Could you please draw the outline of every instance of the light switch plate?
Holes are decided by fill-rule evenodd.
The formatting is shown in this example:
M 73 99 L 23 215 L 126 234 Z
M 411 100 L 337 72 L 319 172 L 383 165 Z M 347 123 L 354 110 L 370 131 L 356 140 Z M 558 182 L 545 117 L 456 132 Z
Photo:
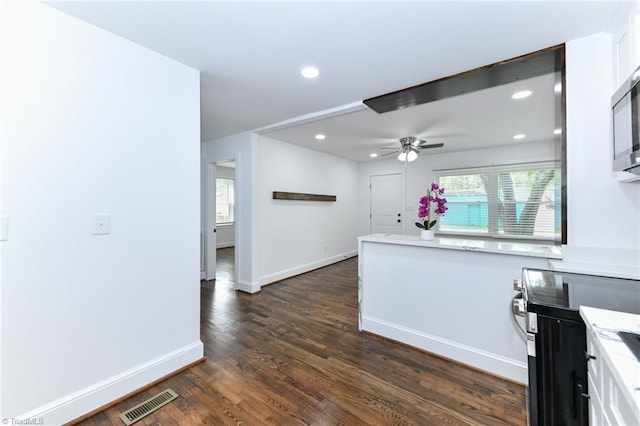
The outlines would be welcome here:
M 92 217 L 92 235 L 106 235 L 110 233 L 110 214 L 93 214 Z
M 9 219 L 7 215 L 2 215 L 4 216 L 0 216 L 0 241 L 7 241 L 8 239 L 8 235 Z

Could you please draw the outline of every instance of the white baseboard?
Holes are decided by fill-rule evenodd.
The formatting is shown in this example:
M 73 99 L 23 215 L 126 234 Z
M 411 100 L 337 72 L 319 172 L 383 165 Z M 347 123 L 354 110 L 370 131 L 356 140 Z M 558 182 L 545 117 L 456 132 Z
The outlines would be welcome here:
M 357 256 L 357 250 L 347 252 L 306 264 L 261 277 L 259 281 L 261 286 L 262 286 L 288 278 L 301 274 L 326 266 Z
M 519 383 L 527 384 L 527 364 L 520 361 L 508 358 L 456 342 L 430 335 L 371 317 L 362 316 L 362 330 L 388 338 L 474 367 Z
M 28 424 L 24 422 L 20 423 L 20 419 L 33 419 L 31 424 L 60 425 L 80 417 L 96 409 L 104 406 L 124 396 L 180 369 L 204 357 L 202 342 L 199 340 L 188 345 L 138 366 L 59 399 L 51 402 L 14 418 L 14 424 Z
M 243 291 L 244 292 L 253 294 L 256 293 L 260 291 L 261 287 L 260 283 L 249 283 L 238 281 L 235 284 L 235 290 Z

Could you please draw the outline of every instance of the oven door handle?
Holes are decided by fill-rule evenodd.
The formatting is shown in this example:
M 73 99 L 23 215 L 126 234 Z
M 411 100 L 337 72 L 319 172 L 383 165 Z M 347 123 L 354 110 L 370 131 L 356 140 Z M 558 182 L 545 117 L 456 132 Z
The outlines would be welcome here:
M 512 313 L 515 316 L 525 317 L 525 303 L 523 299 L 523 293 L 518 293 L 513 297 L 511 301 Z
M 518 293 L 511 299 L 510 310 L 510 317 L 514 325 L 514 327 L 519 336 L 525 341 L 527 340 L 527 333 L 520 323 L 518 322 L 517 317 L 519 316 L 523 317 L 525 315 L 524 308 L 524 302 L 522 293 Z

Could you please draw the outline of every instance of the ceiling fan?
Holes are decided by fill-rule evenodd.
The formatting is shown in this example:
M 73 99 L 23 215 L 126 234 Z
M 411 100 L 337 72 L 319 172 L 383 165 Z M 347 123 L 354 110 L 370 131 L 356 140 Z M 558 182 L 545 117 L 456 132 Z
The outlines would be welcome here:
M 381 155 L 384 156 L 399 153 L 398 160 L 405 162 L 411 162 L 415 160 L 422 149 L 435 148 L 443 147 L 445 143 L 428 144 L 426 140 L 421 140 L 413 136 L 407 136 L 399 139 L 401 146 L 400 148 L 383 147 L 379 149 L 394 149 L 395 151 Z

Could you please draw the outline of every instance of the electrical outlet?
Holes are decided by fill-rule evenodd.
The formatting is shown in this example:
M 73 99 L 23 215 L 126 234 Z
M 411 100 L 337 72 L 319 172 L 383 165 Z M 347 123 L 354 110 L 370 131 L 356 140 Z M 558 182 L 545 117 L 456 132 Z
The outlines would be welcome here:
M 92 217 L 92 235 L 106 235 L 110 233 L 110 214 L 93 214 Z

